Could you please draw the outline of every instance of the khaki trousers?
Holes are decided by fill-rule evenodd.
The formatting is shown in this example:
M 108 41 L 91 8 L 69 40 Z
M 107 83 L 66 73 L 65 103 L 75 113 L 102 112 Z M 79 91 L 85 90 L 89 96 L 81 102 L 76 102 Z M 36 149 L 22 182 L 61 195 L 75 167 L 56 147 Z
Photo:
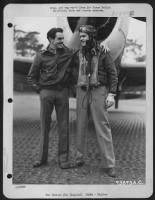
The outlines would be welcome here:
M 108 113 L 105 105 L 105 101 L 107 96 L 107 89 L 104 85 L 99 87 L 91 90 L 91 94 L 89 98 L 86 97 L 88 97 L 86 91 L 82 90 L 81 88 L 77 88 L 77 150 L 78 148 L 79 155 L 84 155 L 85 151 L 85 148 L 86 134 L 88 130 L 88 102 L 90 106 L 89 107 L 90 111 L 94 124 L 96 132 L 97 138 L 98 143 L 101 151 L 102 157 L 102 167 L 106 167 L 110 168 L 111 167 L 115 167 L 115 158 L 112 139 L 111 129 L 108 118 Z
M 54 108 L 55 106 L 57 120 L 58 126 L 59 141 L 58 146 L 58 158 L 60 162 L 66 161 L 68 160 L 69 146 L 69 94 L 68 89 L 65 88 L 61 90 L 52 90 L 42 89 L 40 92 L 40 118 L 41 128 L 40 149 L 40 159 L 42 162 L 46 162 L 48 158 L 48 154 L 49 136 L 51 120 L 51 116 Z

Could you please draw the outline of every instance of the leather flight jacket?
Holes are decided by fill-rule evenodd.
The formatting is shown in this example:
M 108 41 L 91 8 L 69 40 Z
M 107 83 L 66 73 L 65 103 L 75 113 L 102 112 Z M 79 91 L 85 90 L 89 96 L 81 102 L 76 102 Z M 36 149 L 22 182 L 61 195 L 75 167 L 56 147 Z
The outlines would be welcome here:
M 81 54 L 80 50 L 76 55 L 76 59 L 74 59 L 75 63 L 75 65 L 74 74 L 75 80 L 77 76 L 77 87 L 80 87 L 84 89 L 85 91 L 89 84 L 89 87 L 91 89 L 102 86 L 102 85 L 107 87 L 109 92 L 112 93 L 116 93 L 118 79 L 116 67 L 114 61 L 113 61 L 111 56 L 109 52 L 105 54 L 101 52 L 91 58 L 91 62 L 89 62 L 89 60 Z M 90 70 L 87 69 L 89 68 Z

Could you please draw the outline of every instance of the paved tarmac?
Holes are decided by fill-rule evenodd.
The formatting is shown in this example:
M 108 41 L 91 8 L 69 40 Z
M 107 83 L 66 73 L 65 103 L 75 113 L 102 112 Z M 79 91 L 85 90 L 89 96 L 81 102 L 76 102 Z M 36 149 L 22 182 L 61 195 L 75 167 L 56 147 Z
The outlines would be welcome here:
M 87 153 L 85 157 L 86 164 L 79 168 L 63 170 L 58 167 L 57 157 L 58 143 L 57 124 L 55 118 L 55 113 L 53 114 L 52 119 L 49 143 L 49 156 L 48 158 L 49 164 L 45 167 L 35 169 L 32 167 L 34 162 L 39 157 L 39 138 L 40 134 L 39 115 L 39 95 L 30 94 L 23 94 L 15 93 L 14 98 L 14 103 L 13 146 L 13 183 L 18 184 L 117 184 L 123 181 L 130 184 L 145 184 L 145 114 L 146 106 L 144 99 L 120 100 L 118 109 L 111 108 L 109 111 L 109 115 L 111 123 L 113 140 L 116 159 L 116 167 L 118 175 L 116 178 L 108 177 L 103 171 L 100 164 L 101 157 L 95 134 L 93 123 L 90 120 L 87 136 Z M 70 99 L 70 158 L 72 162 L 74 160 L 75 150 L 76 120 L 75 110 L 76 104 L 76 99 Z

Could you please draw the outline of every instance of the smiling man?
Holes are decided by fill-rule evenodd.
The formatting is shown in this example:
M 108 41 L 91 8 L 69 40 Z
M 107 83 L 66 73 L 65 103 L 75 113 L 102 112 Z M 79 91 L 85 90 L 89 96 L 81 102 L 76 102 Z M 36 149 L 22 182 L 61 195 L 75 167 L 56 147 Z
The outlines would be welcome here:
M 40 167 L 46 165 L 48 160 L 48 147 L 51 117 L 54 107 L 55 107 L 57 117 L 59 138 L 58 152 L 59 166 L 63 169 L 70 168 L 70 164 L 68 160 L 69 142 L 69 86 L 72 85 L 70 78 L 72 57 L 73 56 L 73 52 L 67 48 L 64 44 L 64 39 L 63 30 L 60 28 L 53 28 L 47 32 L 47 36 L 48 42 L 49 40 L 49 45 L 46 50 L 38 53 L 35 58 L 28 75 L 28 80 L 37 92 L 40 92 L 40 116 L 41 130 L 40 153 L 40 157 L 33 166 L 36 167 Z
M 76 162 L 79 166 L 84 164 L 84 159 L 85 141 L 88 123 L 88 118 L 91 113 L 94 124 L 96 132 L 98 143 L 101 151 L 102 157 L 102 167 L 107 174 L 112 177 L 116 177 L 115 164 L 115 158 L 112 139 L 111 129 L 108 117 L 107 109 L 114 104 L 114 97 L 116 92 L 117 82 L 117 73 L 115 65 L 111 57 L 110 53 L 103 53 L 99 47 L 95 38 L 96 34 L 96 30 L 93 26 L 89 25 L 84 25 L 79 28 L 80 40 L 80 49 L 77 55 L 75 66 L 75 70 L 76 69 L 74 73 L 77 78 L 77 150 L 78 150 Z

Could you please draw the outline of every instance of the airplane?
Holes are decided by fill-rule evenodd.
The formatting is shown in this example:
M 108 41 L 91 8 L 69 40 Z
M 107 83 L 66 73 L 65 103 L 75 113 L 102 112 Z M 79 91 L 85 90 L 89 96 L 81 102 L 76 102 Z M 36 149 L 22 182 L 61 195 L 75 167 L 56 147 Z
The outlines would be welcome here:
M 117 94 L 115 100 L 115 108 L 118 108 L 118 104 L 121 92 L 125 91 L 129 93 L 134 92 L 138 90 L 142 91 L 146 90 L 145 89 L 146 76 L 145 78 L 146 70 L 146 66 L 144 62 L 140 63 L 128 64 L 122 63 L 121 60 L 125 47 L 129 24 L 129 17 L 120 17 L 68 17 L 61 19 L 57 19 L 57 26 L 63 28 L 64 32 L 65 42 L 64 40 L 65 45 L 71 48 L 78 49 L 80 44 L 79 35 L 78 31 L 80 26 L 84 24 L 87 24 L 95 26 L 97 30 L 97 38 L 98 42 L 104 41 L 105 45 L 109 47 L 112 57 L 116 65 L 118 73 L 119 80 L 117 90 Z M 26 80 L 26 76 L 30 68 L 33 58 L 23 57 L 16 57 L 13 61 L 14 71 L 15 77 L 15 88 L 21 78 L 22 82 L 18 84 L 23 88 L 27 85 Z M 134 17 L 137 19 L 144 22 L 147 20 L 143 17 Z M 25 79 L 25 83 L 24 82 Z

